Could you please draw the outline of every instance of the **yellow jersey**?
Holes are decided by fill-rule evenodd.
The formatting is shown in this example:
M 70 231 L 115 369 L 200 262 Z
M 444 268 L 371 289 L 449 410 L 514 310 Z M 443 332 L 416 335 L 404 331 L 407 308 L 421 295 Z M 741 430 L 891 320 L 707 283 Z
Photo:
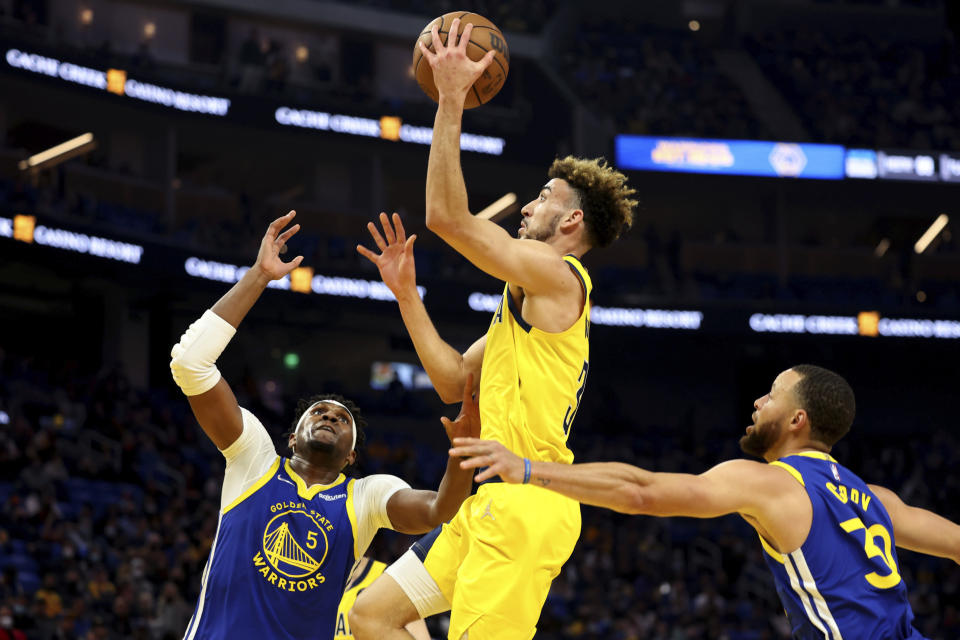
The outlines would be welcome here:
M 536 460 L 571 463 L 574 457 L 566 442 L 585 387 L 589 366 L 590 297 L 593 285 L 586 270 L 575 256 L 569 255 L 563 258 L 582 281 L 585 297 L 583 310 L 573 325 L 563 332 L 553 333 L 540 330 L 523 320 L 521 312 L 510 293 L 508 283 L 488 329 L 482 367 L 479 396 L 482 438 L 496 440 L 520 456 Z
M 353 640 L 354 637 L 350 629 L 347 615 L 361 591 L 369 586 L 378 577 L 383 573 L 387 566 L 384 562 L 368 559 L 366 566 L 360 574 L 352 578 L 341 599 L 337 614 L 334 640 Z

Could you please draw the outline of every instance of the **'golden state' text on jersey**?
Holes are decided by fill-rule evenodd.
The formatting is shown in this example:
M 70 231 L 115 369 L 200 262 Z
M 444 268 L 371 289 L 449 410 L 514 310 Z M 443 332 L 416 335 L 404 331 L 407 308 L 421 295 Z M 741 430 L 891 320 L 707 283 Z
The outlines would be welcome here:
M 585 298 L 583 309 L 575 323 L 564 332 L 550 333 L 533 327 L 522 318 L 521 311 L 505 285 L 503 296 L 488 329 L 483 361 L 479 397 L 482 429 L 481 438 L 497 441 L 521 456 L 539 460 L 569 463 L 574 460 L 566 442 L 585 387 L 589 366 L 589 343 L 591 278 L 576 256 L 568 255 L 564 259 L 581 281 Z
M 912 625 L 913 614 L 899 570 L 891 520 L 883 505 L 862 480 L 827 454 L 815 452 L 805 452 L 782 458 L 771 463 L 786 469 L 806 490 L 814 510 L 809 534 L 800 548 L 790 554 L 781 554 L 761 537 L 766 562 L 774 576 L 777 590 L 792 627 L 792 637 L 801 640 L 924 640 Z
M 302 479 L 291 469 L 289 460 L 278 456 L 266 474 L 234 502 L 222 509 L 217 531 L 204 573 L 201 594 L 184 638 L 188 640 L 234 638 L 273 638 L 287 640 L 332 637 L 338 604 L 350 570 L 356 560 L 352 500 L 355 481 L 342 475 L 332 484 L 307 487 Z

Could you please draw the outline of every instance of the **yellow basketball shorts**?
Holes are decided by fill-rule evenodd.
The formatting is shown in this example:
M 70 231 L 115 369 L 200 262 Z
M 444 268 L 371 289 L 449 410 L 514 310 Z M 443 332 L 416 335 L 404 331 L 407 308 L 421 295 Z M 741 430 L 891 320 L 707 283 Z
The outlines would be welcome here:
M 458 640 L 468 631 L 470 640 L 510 639 L 520 640 L 532 638 L 552 581 L 571 554 L 579 536 L 581 523 L 579 503 L 558 494 L 530 485 L 487 483 L 465 501 L 452 521 L 444 525 L 437 536 L 427 536 L 413 547 L 451 606 L 451 617 L 448 638 Z

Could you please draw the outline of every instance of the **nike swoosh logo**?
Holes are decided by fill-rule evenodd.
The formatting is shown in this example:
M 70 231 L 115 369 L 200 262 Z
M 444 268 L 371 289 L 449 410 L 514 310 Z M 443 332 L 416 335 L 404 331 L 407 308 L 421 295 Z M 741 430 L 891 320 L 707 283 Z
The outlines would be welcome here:
M 276 478 L 291 485 L 296 486 L 293 482 L 287 479 L 280 475 L 279 474 Z

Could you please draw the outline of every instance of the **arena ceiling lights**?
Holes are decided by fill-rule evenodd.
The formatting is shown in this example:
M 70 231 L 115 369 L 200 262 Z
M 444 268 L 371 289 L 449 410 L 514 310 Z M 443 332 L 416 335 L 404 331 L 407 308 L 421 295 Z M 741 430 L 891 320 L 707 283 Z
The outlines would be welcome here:
M 96 142 L 92 133 L 87 132 L 29 157 L 25 160 L 18 163 L 18 168 L 22 171 L 32 170 L 36 171 L 53 167 L 79 155 L 83 154 L 96 148 Z

